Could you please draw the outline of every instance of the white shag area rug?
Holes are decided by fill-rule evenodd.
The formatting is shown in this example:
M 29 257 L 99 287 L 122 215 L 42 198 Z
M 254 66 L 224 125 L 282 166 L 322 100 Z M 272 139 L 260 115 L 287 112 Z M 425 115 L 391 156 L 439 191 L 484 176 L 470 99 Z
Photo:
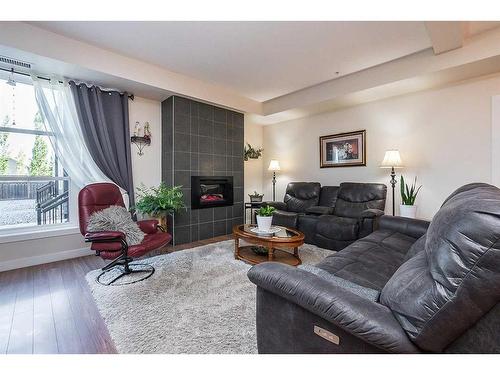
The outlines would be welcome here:
M 251 266 L 233 258 L 234 240 L 229 240 L 208 245 L 145 259 L 135 263 L 152 264 L 156 270 L 150 278 L 134 284 L 119 286 L 103 286 L 94 281 L 101 270 L 90 271 L 86 277 L 96 303 L 119 353 L 257 353 L 255 316 L 256 288 L 245 275 Z M 306 244 L 299 248 L 299 254 L 303 264 L 315 264 L 334 252 Z

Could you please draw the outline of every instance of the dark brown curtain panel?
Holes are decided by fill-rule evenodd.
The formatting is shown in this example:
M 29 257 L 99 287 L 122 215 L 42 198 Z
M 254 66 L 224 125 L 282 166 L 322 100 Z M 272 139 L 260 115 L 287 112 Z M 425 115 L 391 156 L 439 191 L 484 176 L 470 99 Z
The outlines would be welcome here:
M 135 205 L 132 171 L 128 103 L 128 95 L 114 91 L 104 91 L 95 86 L 88 87 L 86 84 L 70 81 L 71 90 L 74 97 L 77 111 L 85 141 L 92 157 L 97 165 L 106 176 L 128 193 L 131 207 Z

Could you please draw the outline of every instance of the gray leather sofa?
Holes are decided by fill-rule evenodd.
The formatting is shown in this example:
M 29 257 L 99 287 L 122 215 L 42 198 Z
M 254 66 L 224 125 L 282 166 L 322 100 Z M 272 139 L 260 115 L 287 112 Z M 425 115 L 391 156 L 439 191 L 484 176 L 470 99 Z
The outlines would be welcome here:
M 384 214 L 387 188 L 384 184 L 344 182 L 337 186 L 322 186 L 317 182 L 292 182 L 288 184 L 283 202 L 265 202 L 264 204 L 273 206 L 277 209 L 273 215 L 273 225 L 279 225 L 298 229 L 305 234 L 305 242 L 334 250 L 340 250 L 358 239 L 371 233 L 375 226 L 376 219 Z
M 449 196 L 431 222 L 388 216 L 380 217 L 379 229 L 312 267 L 303 269 L 272 262 L 255 265 L 248 273 L 250 280 L 257 285 L 257 338 L 259 353 L 500 353 L 500 218 L 500 189 L 486 184 L 469 184 L 458 189 Z

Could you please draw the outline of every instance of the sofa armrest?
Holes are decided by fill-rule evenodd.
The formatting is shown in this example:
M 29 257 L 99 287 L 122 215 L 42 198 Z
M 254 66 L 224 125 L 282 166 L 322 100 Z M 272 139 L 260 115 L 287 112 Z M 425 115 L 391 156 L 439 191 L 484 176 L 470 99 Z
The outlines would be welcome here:
M 379 229 L 383 229 L 390 230 L 404 234 L 414 238 L 419 238 L 426 233 L 430 222 L 425 220 L 407 218 L 403 217 L 385 215 L 380 218 L 379 223 Z
M 85 241 L 88 242 L 106 242 L 124 240 L 126 236 L 123 232 L 117 231 L 102 231 L 98 232 L 89 232 L 85 234 Z
M 137 221 L 137 225 L 138 225 L 141 231 L 147 234 L 152 234 L 157 232 L 158 230 L 158 224 L 159 224 L 158 220 L 152 219 L 148 220 L 145 220 Z
M 287 211 L 287 206 L 284 202 L 274 201 L 268 201 L 270 202 L 265 202 L 261 205 L 264 206 L 271 206 L 279 210 L 286 211 Z
M 252 267 L 248 272 L 249 279 L 260 288 L 277 295 L 315 314 L 337 326 L 347 332 L 372 345 L 389 352 L 404 353 L 419 353 L 418 349 L 410 340 L 392 313 L 387 307 L 375 302 L 370 301 L 331 283 L 309 272 L 276 262 L 267 262 Z
M 329 215 L 333 214 L 334 209 L 332 207 L 324 206 L 313 206 L 306 209 L 306 214 L 319 215 Z
M 385 212 L 381 210 L 377 209 L 367 209 L 363 211 L 362 211 L 360 215 L 360 218 L 374 218 L 379 217 L 385 214 Z
M 384 216 L 385 212 L 381 210 L 377 209 L 367 209 L 362 211 L 358 217 L 359 226 L 359 230 L 358 237 L 362 238 L 370 234 L 378 228 L 378 222 L 380 217 Z

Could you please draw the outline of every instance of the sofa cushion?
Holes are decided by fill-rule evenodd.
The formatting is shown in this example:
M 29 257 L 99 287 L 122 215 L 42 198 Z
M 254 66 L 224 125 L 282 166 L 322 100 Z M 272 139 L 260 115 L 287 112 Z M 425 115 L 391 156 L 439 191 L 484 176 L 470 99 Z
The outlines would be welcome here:
M 330 215 L 319 216 L 316 229 L 317 233 L 327 238 L 346 241 L 351 240 L 357 239 L 359 230 L 359 223 L 357 219 L 345 217 L 341 217 Z
M 435 216 L 428 229 L 424 249 L 403 264 L 392 277 L 382 291 L 381 302 L 391 309 L 414 343 L 424 350 L 433 351 L 441 351 L 473 325 L 500 300 L 500 189 L 486 184 L 469 184 L 456 191 L 448 198 Z
M 298 221 L 298 214 L 294 212 L 291 212 L 279 210 L 275 210 L 273 214 L 272 223 L 272 225 L 276 225 L 281 226 L 292 228 L 297 228 L 298 224 L 297 219 Z
M 329 272 L 331 274 L 353 282 L 359 285 L 380 291 L 398 268 L 403 262 L 406 254 L 415 241 L 414 238 L 393 231 L 385 230 L 379 230 L 355 242 L 339 252 L 329 256 L 315 266 Z
M 304 234 L 305 238 L 303 242 L 311 244 L 316 244 L 316 226 L 319 216 L 313 215 L 299 215 L 298 220 L 297 229 Z
M 318 215 L 328 215 L 333 213 L 333 209 L 332 207 L 322 206 L 314 206 L 307 208 L 306 211 L 307 214 Z
M 320 193 L 319 206 L 331 207 L 331 208 L 335 207 L 336 202 L 339 188 L 339 186 L 322 186 L 321 189 Z
M 334 215 L 338 216 L 355 218 L 360 217 L 361 213 L 362 212 L 367 209 L 378 209 L 383 211 L 385 208 L 385 204 L 387 188 L 385 184 L 365 183 L 341 183 L 338 193 L 337 200 L 335 206 Z
M 288 184 L 285 195 L 284 200 L 287 206 L 287 211 L 298 212 L 304 212 L 309 207 L 318 205 L 321 186 L 320 183 L 314 182 L 292 182 Z

